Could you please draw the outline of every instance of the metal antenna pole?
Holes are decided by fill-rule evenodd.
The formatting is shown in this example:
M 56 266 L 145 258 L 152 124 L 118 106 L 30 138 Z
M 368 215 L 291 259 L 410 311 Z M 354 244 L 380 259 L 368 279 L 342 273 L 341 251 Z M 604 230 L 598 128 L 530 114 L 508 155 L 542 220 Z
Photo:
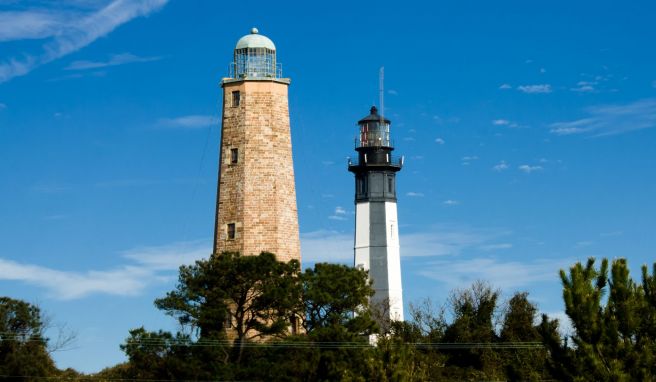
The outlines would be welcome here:
M 379 71 L 379 91 L 380 113 L 380 125 L 383 126 L 384 124 L 384 67 L 381 67 Z

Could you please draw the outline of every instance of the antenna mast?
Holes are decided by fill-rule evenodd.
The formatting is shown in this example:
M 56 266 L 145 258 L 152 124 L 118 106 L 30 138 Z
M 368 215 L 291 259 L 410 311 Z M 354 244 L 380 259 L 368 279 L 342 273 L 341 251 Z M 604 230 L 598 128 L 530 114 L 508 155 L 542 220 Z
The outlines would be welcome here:
M 379 71 L 379 93 L 380 115 L 380 125 L 383 126 L 384 124 L 384 67 L 381 67 Z

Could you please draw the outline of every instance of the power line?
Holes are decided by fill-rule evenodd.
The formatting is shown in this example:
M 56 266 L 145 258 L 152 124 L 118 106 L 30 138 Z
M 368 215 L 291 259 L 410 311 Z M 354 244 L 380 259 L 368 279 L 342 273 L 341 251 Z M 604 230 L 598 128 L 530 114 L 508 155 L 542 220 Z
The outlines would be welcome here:
M 311 348 L 334 349 L 348 348 L 357 349 L 371 348 L 375 347 L 367 342 L 359 342 L 337 341 L 333 342 L 323 341 L 283 341 L 261 342 L 245 342 L 241 344 L 231 340 L 208 340 L 202 339 L 195 342 L 176 339 L 143 338 L 138 340 L 132 339 L 127 340 L 123 345 L 127 346 L 134 345 L 145 347 L 160 347 L 164 346 L 179 347 L 235 347 L 240 346 L 246 348 Z M 466 343 L 426 342 L 390 342 L 389 345 L 394 346 L 400 346 L 404 345 L 411 346 L 421 349 L 537 349 L 545 347 L 541 342 L 470 342 Z M 0 342 L 4 340 L 19 340 L 22 342 L 44 342 L 42 338 L 25 339 L 19 336 L 4 336 L 0 335 Z

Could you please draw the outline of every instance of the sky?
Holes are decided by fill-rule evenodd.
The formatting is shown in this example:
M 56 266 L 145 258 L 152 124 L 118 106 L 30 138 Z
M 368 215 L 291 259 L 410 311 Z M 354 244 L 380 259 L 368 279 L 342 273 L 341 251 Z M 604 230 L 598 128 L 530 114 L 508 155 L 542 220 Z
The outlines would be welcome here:
M 405 156 L 405 166 L 396 178 L 405 308 L 427 297 L 442 305 L 451 291 L 481 279 L 501 289 L 506 299 L 516 291 L 526 291 L 542 312 L 564 318 L 558 271 L 588 257 L 627 258 L 637 280 L 641 265 L 656 262 L 656 204 L 652 199 L 656 192 L 656 58 L 653 2 L 529 2 L 525 1 L 355 2 L 307 3 L 250 1 L 247 7 L 238 2 L 163 0 L 0 0 L 0 294 L 38 304 L 55 325 L 76 333 L 75 343 L 53 354 L 58 366 L 93 372 L 126 360 L 119 347 L 132 328 L 177 330 L 174 320 L 156 309 L 152 301 L 175 287 L 178 266 L 209 256 L 212 246 L 220 130 L 221 78 L 226 77 L 236 41 L 255 27 L 275 42 L 284 77 L 291 78 L 289 100 L 303 267 L 322 261 L 353 263 L 354 178 L 347 170 L 347 158 L 353 155 L 358 122 L 379 99 L 378 70 L 385 67 L 385 116 L 391 119 L 396 153 Z

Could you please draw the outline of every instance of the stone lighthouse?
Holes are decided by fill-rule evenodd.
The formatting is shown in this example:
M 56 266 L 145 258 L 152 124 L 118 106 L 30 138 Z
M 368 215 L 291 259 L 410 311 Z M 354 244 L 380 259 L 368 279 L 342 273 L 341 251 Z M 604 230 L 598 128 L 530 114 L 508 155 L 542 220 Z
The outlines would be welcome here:
M 390 136 L 390 121 L 382 117 L 374 106 L 370 109 L 370 114 L 359 121 L 359 136 L 356 140 L 357 162 L 349 162 L 348 171 L 355 173 L 355 200 L 356 214 L 354 255 L 355 265 L 369 271 L 369 276 L 373 281 L 374 295 L 371 301 L 373 306 L 377 307 L 391 320 L 403 320 L 403 306 L 397 212 L 396 183 L 396 173 L 401 169 L 403 160 L 394 158 L 392 153 L 394 149 Z
M 253 28 L 249 34 L 239 39 L 234 50 L 234 59 L 230 66 L 230 76 L 220 81 L 223 92 L 223 106 L 214 245 L 214 253 L 218 254 L 224 251 L 237 251 L 244 255 L 256 255 L 263 251 L 273 252 L 282 261 L 301 260 L 288 103 L 289 78 L 282 78 L 281 67 L 276 58 L 276 48 L 273 42 Z

